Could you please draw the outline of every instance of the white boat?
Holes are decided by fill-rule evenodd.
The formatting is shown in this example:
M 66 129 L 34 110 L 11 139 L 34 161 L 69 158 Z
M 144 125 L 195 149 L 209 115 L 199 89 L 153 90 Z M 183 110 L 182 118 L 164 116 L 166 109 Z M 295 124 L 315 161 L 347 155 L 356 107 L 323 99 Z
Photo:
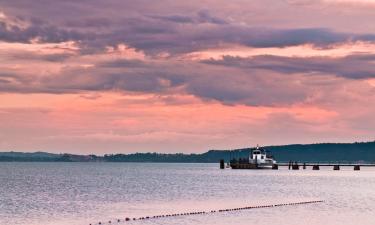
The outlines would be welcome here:
M 253 150 L 252 151 L 249 156 L 249 163 L 257 165 L 257 168 L 262 169 L 272 169 L 274 164 L 275 166 L 277 163 L 272 157 L 271 155 L 267 154 L 267 152 L 263 149 L 258 146 L 257 147 L 257 148 Z

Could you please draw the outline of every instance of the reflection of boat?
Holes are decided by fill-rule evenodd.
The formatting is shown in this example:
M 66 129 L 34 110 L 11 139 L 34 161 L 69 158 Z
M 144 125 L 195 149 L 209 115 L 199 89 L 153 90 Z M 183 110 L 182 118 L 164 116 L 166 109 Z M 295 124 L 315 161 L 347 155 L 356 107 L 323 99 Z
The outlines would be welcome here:
M 241 159 L 241 158 L 237 160 L 235 159 L 231 160 L 231 161 L 230 165 L 232 169 L 271 169 L 278 165 L 277 164 L 276 162 L 270 154 L 265 150 L 257 146 L 257 148 L 251 151 L 248 159 Z

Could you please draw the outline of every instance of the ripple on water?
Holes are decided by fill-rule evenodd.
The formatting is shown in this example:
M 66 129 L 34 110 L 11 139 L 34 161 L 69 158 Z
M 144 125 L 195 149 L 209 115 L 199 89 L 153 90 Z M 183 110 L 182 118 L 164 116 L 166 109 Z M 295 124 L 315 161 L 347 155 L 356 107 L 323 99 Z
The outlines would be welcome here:
M 372 224 L 375 202 L 375 170 L 369 169 L 358 171 L 347 170 L 333 171 L 331 169 L 290 171 L 283 169 L 276 171 L 230 170 L 219 170 L 217 164 L 147 164 L 125 163 L 0 163 L 0 224 L 24 225 L 41 224 L 49 225 L 76 224 L 87 224 L 102 221 L 116 221 L 117 218 L 151 216 L 160 214 L 196 211 L 208 211 L 213 209 L 270 204 L 285 202 L 321 199 L 327 202 L 317 205 L 301 205 L 290 207 L 257 209 L 245 211 L 238 211 L 211 215 L 185 216 L 144 221 L 135 221 L 131 224 L 240 224 L 257 223 L 266 225 L 275 223 L 295 225 L 303 223 L 311 225 L 326 224 L 355 224 L 368 225 Z

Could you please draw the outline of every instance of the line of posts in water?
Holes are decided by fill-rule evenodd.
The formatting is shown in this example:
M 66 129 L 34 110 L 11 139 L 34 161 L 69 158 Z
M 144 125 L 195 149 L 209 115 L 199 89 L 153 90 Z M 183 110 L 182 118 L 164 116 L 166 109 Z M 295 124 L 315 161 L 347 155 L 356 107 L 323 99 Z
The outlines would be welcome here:
M 312 166 L 312 170 L 320 170 L 320 165 L 318 164 L 306 165 L 308 164 L 304 163 L 301 165 L 297 162 L 289 161 L 288 165 L 288 169 L 291 170 L 299 170 L 301 166 L 304 170 L 308 167 L 306 166 Z M 340 170 L 340 164 L 336 164 L 332 165 L 328 165 L 333 167 L 333 170 Z M 225 168 L 225 162 L 222 158 L 222 160 L 220 160 L 220 168 L 223 169 Z M 359 171 L 360 169 L 360 165 L 352 165 L 355 171 Z M 273 170 L 278 170 L 279 166 L 278 164 L 273 164 L 272 167 Z M 325 165 L 323 166 L 328 166 L 326 165 Z M 348 166 L 347 164 L 346 166 Z
M 288 169 L 291 170 L 299 170 L 300 168 L 300 164 L 297 162 L 295 162 L 289 161 L 288 165 Z M 320 168 L 319 164 L 313 164 L 312 166 L 312 170 L 320 170 Z M 340 170 L 340 165 L 338 164 L 334 164 L 336 165 L 332 165 L 334 171 L 335 170 Z M 360 165 L 353 165 L 353 167 L 355 171 L 359 171 L 360 169 Z M 302 167 L 305 170 L 307 168 L 307 164 L 303 162 Z
M 114 221 L 111 220 L 106 223 L 104 222 L 100 222 L 92 224 L 91 223 L 88 225 L 102 225 L 115 223 L 135 221 L 144 220 L 163 218 L 182 216 L 200 215 L 216 213 L 221 213 L 234 211 L 255 209 L 266 208 L 268 208 L 286 206 L 292 206 L 308 204 L 321 203 L 325 202 L 322 200 L 317 200 L 313 201 L 309 201 L 295 202 L 288 203 L 274 204 L 264 205 L 250 206 L 235 208 L 231 208 L 215 210 L 205 211 L 199 211 L 183 213 L 167 214 L 160 215 L 154 216 L 148 216 L 135 218 L 126 217 L 124 220 L 118 219 Z

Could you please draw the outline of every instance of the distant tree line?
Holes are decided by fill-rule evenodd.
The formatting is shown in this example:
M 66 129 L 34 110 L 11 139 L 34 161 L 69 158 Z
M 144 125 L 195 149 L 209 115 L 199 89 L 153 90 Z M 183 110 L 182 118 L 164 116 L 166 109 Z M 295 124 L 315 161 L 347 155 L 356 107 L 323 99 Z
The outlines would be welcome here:
M 244 149 L 226 150 L 213 150 L 200 154 L 189 154 L 177 153 L 173 154 L 157 153 L 112 154 L 107 154 L 103 156 L 89 155 L 59 154 L 54 154 L 41 152 L 33 153 L 7 152 L 0 152 L 0 162 L 147 162 L 192 163 L 217 163 L 221 158 L 228 162 L 232 158 L 247 158 L 252 149 L 250 148 L 242 148 Z M 337 143 L 329 143 L 301 145 L 267 146 L 263 148 L 269 151 L 277 161 L 282 162 L 294 161 L 305 162 L 375 162 L 375 142 L 359 142 L 347 144 Z

